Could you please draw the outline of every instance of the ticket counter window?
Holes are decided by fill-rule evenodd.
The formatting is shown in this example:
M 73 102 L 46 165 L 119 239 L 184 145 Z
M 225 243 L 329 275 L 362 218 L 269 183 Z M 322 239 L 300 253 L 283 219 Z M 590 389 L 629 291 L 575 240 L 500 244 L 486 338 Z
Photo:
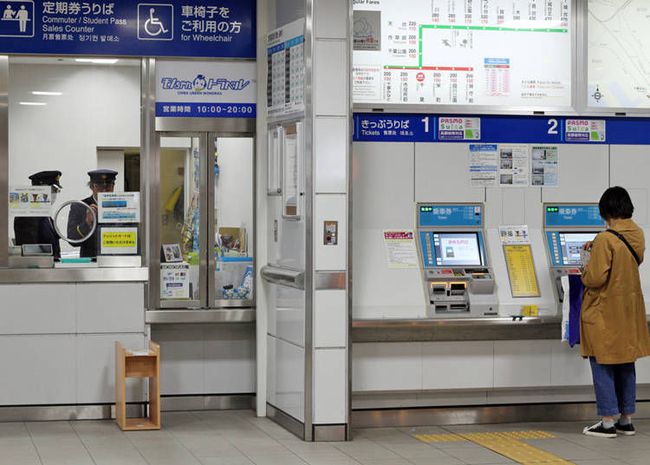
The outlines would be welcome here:
M 9 57 L 9 130 L 8 175 L 9 194 L 8 225 L 10 267 L 96 266 L 96 255 L 139 255 L 139 215 L 127 233 L 124 225 L 105 225 L 119 228 L 110 232 L 102 246 L 100 231 L 102 227 L 97 220 L 97 207 L 93 207 L 99 192 L 140 192 L 140 168 L 132 163 L 139 156 L 141 115 L 140 59 L 90 59 L 63 57 Z M 130 248 L 108 248 L 113 239 L 129 242 Z M 104 180 L 88 173 L 115 173 Z M 79 203 L 68 204 L 72 201 L 84 201 L 88 208 Z M 86 236 L 88 241 L 74 242 Z M 57 218 L 55 213 L 64 203 Z
M 254 147 L 252 137 L 226 137 L 211 133 L 168 133 L 160 137 L 159 177 L 160 241 L 160 308 L 212 308 L 248 306 L 252 304 L 254 290 L 253 217 L 253 157 Z

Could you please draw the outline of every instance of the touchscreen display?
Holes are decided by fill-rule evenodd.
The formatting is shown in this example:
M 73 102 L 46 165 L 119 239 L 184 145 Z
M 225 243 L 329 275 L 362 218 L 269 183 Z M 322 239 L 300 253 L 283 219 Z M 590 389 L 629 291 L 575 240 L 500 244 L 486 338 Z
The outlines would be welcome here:
M 478 266 L 482 265 L 480 246 L 477 233 L 470 232 L 470 233 L 433 233 L 436 262 L 436 266 Z
M 560 233 L 560 246 L 562 250 L 563 265 L 581 265 L 580 253 L 585 243 L 594 239 L 597 233 L 593 232 L 587 233 Z

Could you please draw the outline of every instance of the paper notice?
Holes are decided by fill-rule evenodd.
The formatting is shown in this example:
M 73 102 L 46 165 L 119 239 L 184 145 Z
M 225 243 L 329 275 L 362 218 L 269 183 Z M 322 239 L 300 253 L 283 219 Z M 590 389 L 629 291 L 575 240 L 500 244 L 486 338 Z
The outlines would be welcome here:
M 529 145 L 508 145 L 504 144 L 499 146 L 499 186 L 506 186 L 524 187 L 529 185 Z
M 469 165 L 470 187 L 493 187 L 497 185 L 498 164 L 497 159 L 498 152 L 496 144 L 470 144 L 469 149 Z
M 387 264 L 388 268 L 418 268 L 418 263 L 417 253 L 415 245 L 415 238 L 413 230 L 384 230 L 383 233 Z
M 549 186 L 554 187 L 559 186 L 559 151 L 557 146 L 533 146 L 531 150 L 531 178 L 533 186 Z

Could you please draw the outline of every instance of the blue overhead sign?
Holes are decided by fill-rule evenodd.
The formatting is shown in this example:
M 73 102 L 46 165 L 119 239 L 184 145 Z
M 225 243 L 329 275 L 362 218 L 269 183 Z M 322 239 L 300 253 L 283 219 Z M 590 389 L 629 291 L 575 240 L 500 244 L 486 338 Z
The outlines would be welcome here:
M 467 115 L 450 118 L 445 115 L 417 114 L 354 113 L 354 141 L 389 142 L 450 142 L 471 143 L 572 144 L 576 143 L 591 144 L 613 144 L 650 145 L 650 118 L 585 118 L 546 116 Z M 444 125 L 437 124 L 451 119 L 461 121 L 471 121 L 472 125 L 471 137 L 455 140 L 446 136 Z M 409 130 L 402 129 L 408 125 Z
M 255 17 L 256 2 L 252 0 L 169 0 L 161 3 L 126 0 L 64 1 L 20 0 L 16 1 L 0 0 L 0 53 L 71 55 L 152 56 L 256 58 L 255 40 L 256 36 Z

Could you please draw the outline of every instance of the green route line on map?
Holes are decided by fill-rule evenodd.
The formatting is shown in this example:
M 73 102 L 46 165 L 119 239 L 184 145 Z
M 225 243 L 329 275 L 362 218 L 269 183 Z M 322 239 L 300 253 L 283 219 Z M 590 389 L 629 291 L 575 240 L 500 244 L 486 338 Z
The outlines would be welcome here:
M 418 55 L 418 66 L 386 66 L 385 68 L 418 69 L 423 67 L 423 29 L 469 30 L 487 31 L 504 32 L 533 32 L 556 33 L 568 33 L 568 28 L 519 28 L 492 26 L 479 26 L 457 25 L 444 25 L 427 24 L 423 25 L 420 25 L 418 29 L 419 42 Z

